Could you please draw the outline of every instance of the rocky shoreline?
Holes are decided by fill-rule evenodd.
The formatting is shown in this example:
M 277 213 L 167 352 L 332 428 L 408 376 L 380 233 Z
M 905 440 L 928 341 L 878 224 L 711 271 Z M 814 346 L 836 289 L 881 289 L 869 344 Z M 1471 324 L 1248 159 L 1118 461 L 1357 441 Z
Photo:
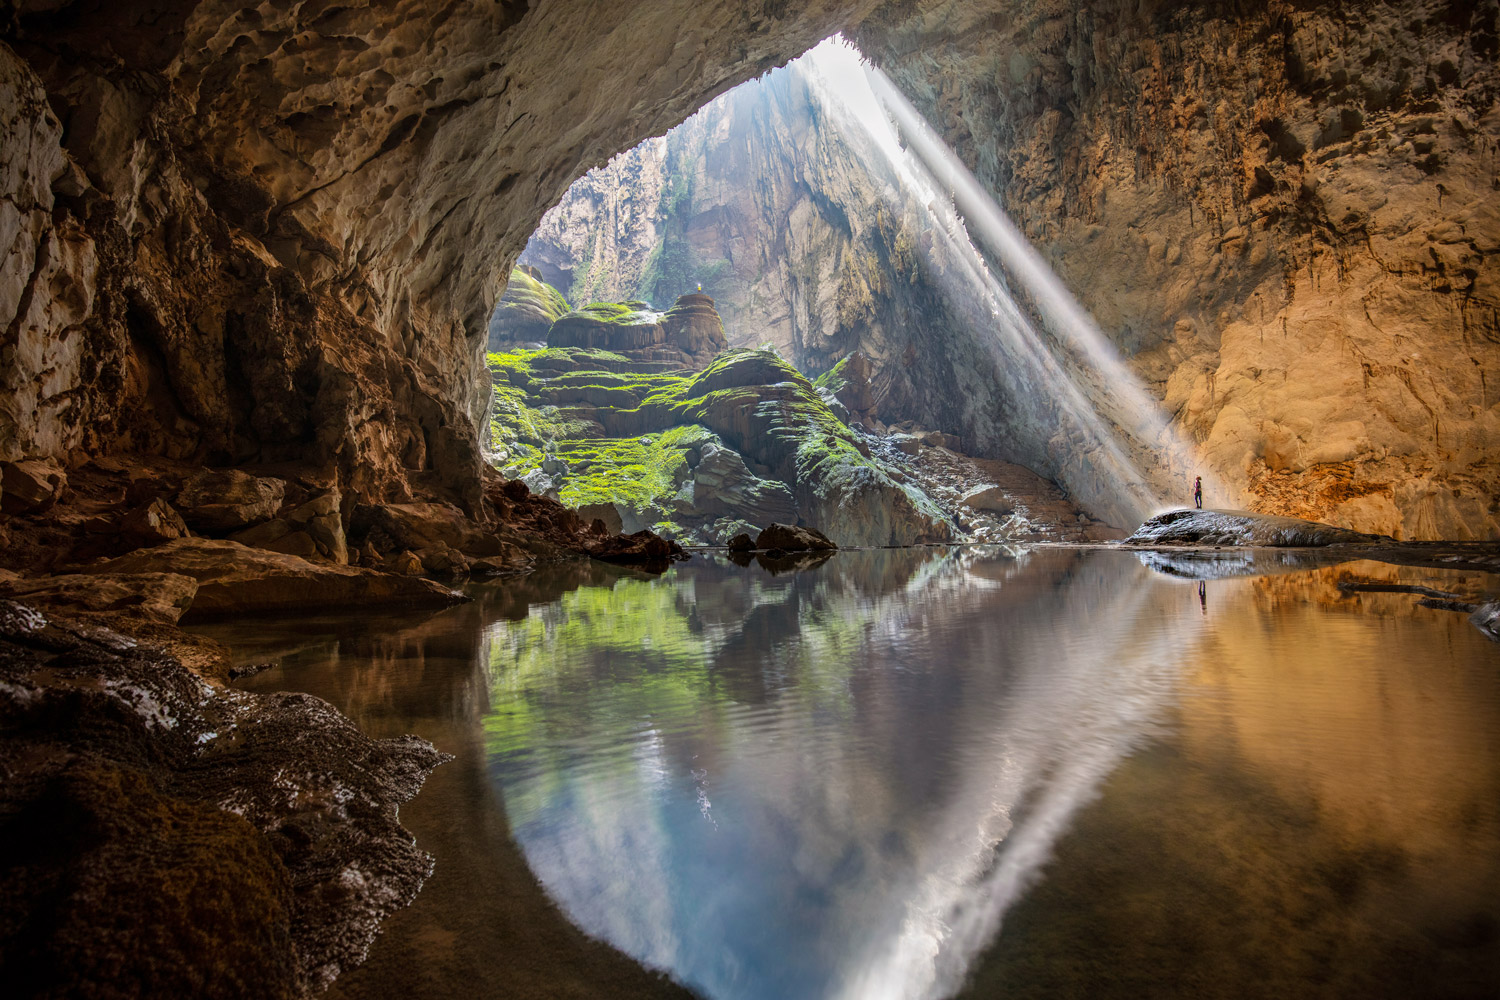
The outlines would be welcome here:
M 432 860 L 399 824 L 397 809 L 447 757 L 419 738 L 372 740 L 321 699 L 295 694 L 254 695 L 209 684 L 162 647 L 147 646 L 91 621 L 0 600 L 0 840 L 8 862 L 0 876 L 0 967 L 17 995 L 80 996 L 110 995 L 287 998 L 317 994 L 345 969 L 361 962 L 384 917 L 409 903 L 432 870 Z
M 230 661 L 224 646 L 180 630 L 175 623 L 205 599 L 204 619 L 218 614 L 289 613 L 293 597 L 309 603 L 313 587 L 342 579 L 423 584 L 418 591 L 372 595 L 371 605 L 441 606 L 463 598 L 433 581 L 376 570 L 325 566 L 229 541 L 188 537 L 100 562 L 100 574 L 64 573 L 46 587 L 13 573 L 4 585 L 33 601 L 0 600 L 0 764 L 7 777 L 0 795 L 0 835 L 11 861 L 0 897 L 0 965 L 33 992 L 82 993 L 105 981 L 133 983 L 143 995 L 293 997 L 317 994 L 344 970 L 361 962 L 383 919 L 415 898 L 433 863 L 397 820 L 397 809 L 446 757 L 421 738 L 370 740 L 325 701 L 299 694 L 257 695 L 225 688 Z M 1206 580 L 1227 561 L 1231 575 L 1289 570 L 1360 559 L 1500 574 L 1500 545 L 1359 539 L 1309 522 L 1289 535 L 1284 521 L 1236 512 L 1176 512 L 1176 545 L 1151 526 L 1125 542 L 1045 541 L 1030 544 L 1100 547 L 1137 552 L 1159 571 Z M 495 508 L 513 538 L 549 554 L 530 566 L 580 557 L 642 559 L 659 569 L 682 552 L 661 538 L 614 535 L 512 482 L 490 484 Z M 737 538 L 730 559 L 777 573 L 805 569 L 834 557 L 834 546 L 813 531 L 775 524 L 757 542 Z M 1495 608 L 1445 595 L 1439 606 L 1470 612 L 1477 628 L 1494 637 Z M 227 562 L 246 567 L 240 581 L 215 581 L 203 568 Z M 394 504 L 379 530 L 392 536 L 414 530 Z M 304 563 L 306 580 L 275 575 L 284 559 Z M 1243 521 L 1238 543 L 1219 533 L 1228 518 Z M 251 601 L 257 588 L 287 599 Z M 1209 532 L 1189 538 L 1192 523 Z

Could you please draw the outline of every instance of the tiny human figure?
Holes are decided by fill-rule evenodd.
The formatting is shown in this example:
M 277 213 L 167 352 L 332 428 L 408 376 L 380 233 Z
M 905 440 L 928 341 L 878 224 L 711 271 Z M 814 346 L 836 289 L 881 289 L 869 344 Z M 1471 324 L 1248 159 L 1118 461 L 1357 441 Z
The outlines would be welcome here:
M 1206 583 L 1200 580 L 1198 583 L 1198 594 L 1202 611 L 1206 614 Z
M 1193 493 L 1195 508 L 1202 509 L 1202 486 L 1201 475 L 1195 478 L 1195 483 Z

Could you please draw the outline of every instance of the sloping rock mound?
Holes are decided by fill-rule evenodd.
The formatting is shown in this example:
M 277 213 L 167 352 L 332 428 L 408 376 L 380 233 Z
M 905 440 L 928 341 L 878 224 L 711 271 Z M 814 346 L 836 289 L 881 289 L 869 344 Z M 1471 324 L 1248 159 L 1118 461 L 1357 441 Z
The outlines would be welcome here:
M 0 582 L 0 594 L 34 604 L 93 613 L 119 612 L 137 615 L 152 621 L 165 624 L 175 624 L 192 604 L 198 589 L 198 580 L 185 574 L 157 572 L 130 574 L 67 574 L 56 576 L 18 579 Z
M 505 292 L 491 316 L 488 327 L 488 348 L 492 351 L 520 342 L 546 342 L 549 330 L 555 321 L 570 312 L 571 308 L 560 291 L 545 282 L 535 268 L 523 265 L 511 270 Z
M 756 541 L 756 548 L 762 550 L 781 550 L 787 552 L 825 551 L 835 550 L 839 547 L 817 530 L 801 526 L 772 523 L 761 532 Z
M 1225 545 L 1295 547 L 1311 547 L 1342 543 L 1392 541 L 1385 536 L 1372 535 L 1301 519 L 1233 510 L 1188 509 L 1164 512 L 1149 519 L 1124 541 L 1128 544 L 1155 545 Z
M 343 970 L 361 962 L 383 918 L 411 902 L 433 864 L 398 823 L 397 810 L 446 757 L 420 738 L 370 740 L 323 700 L 299 694 L 256 695 L 211 687 L 167 655 L 104 629 L 0 600 L 0 830 L 0 958 L 8 990 L 23 996 L 196 996 L 250 1000 L 303 997 L 321 991 Z
M 303 612 L 334 607 L 368 607 L 383 606 L 442 607 L 462 601 L 461 596 L 433 581 L 384 573 L 368 569 L 308 562 L 300 557 L 253 548 L 232 541 L 192 538 L 180 539 L 114 559 L 97 568 L 104 574 L 168 573 L 189 576 L 199 583 L 186 618 L 193 621 L 224 616 Z

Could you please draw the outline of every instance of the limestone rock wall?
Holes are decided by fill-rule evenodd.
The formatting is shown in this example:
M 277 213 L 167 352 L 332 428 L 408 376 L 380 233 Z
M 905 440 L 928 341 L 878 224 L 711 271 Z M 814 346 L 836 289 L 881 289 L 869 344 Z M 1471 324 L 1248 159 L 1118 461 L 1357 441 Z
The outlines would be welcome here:
M 856 35 L 1008 210 L 1235 491 L 1219 501 L 1408 537 L 1500 537 L 1500 267 L 1500 162 L 1496 4 L 1430 0 L 1293 4 L 936 1 L 888 3 Z M 933 344 L 934 352 L 961 355 L 968 346 Z
M 159 4 L 9 3 L 0 8 L 0 128 L 4 129 L 0 304 L 4 317 L 3 448 L 7 456 L 42 455 L 72 461 L 100 452 L 137 450 L 218 463 L 293 462 L 321 470 L 352 495 L 399 499 L 415 487 L 445 490 L 472 507 L 479 502 L 477 431 L 489 392 L 480 361 L 486 312 L 541 212 L 590 166 L 677 122 L 713 95 L 807 48 L 870 3 L 661 3 L 609 9 L 578 1 L 441 5 L 313 2 L 281 6 L 214 0 L 164 0 Z
M 581 178 L 543 219 L 521 257 L 577 302 L 643 299 L 661 304 L 701 287 L 716 300 L 730 344 L 749 348 L 768 343 L 807 370 L 822 371 L 856 348 L 881 357 L 892 344 L 897 355 L 911 343 L 906 327 L 947 322 L 940 303 L 916 270 L 919 221 L 878 159 L 861 154 L 852 137 L 828 121 L 828 111 L 805 72 L 795 63 L 719 97 L 663 137 L 641 144 Z

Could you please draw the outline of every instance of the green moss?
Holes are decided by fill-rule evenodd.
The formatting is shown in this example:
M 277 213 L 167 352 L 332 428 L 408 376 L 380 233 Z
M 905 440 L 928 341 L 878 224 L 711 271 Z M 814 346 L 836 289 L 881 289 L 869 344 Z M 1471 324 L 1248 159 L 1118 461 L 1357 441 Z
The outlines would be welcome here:
M 569 506 L 608 502 L 634 511 L 642 518 L 662 517 L 674 509 L 672 500 L 691 473 L 686 461 L 686 450 L 716 437 L 741 454 L 758 474 L 786 482 L 810 517 L 830 503 L 862 502 L 872 489 L 887 497 L 893 492 L 904 493 L 919 512 L 940 521 L 940 511 L 919 491 L 897 485 L 882 465 L 861 452 L 859 439 L 832 413 L 817 389 L 838 382 L 848 363 L 843 360 L 814 384 L 773 351 L 725 351 L 702 372 L 642 373 L 629 370 L 629 359 L 606 352 L 555 349 L 490 355 L 496 399 L 493 423 L 495 442 L 509 449 L 508 468 L 522 475 L 537 467 L 549 450 L 568 464 L 559 496 Z M 591 401 L 575 410 L 540 404 L 547 398 L 565 402 L 581 398 Z
M 642 514 L 663 500 L 672 496 L 688 475 L 686 449 L 713 439 L 712 433 L 698 425 L 674 427 L 658 434 L 627 438 L 613 438 L 560 442 L 557 455 L 569 464 L 569 473 L 559 494 L 561 501 L 570 506 L 597 503 L 610 503 L 622 505 Z
M 571 307 L 562 294 L 554 287 L 517 268 L 513 268 L 510 273 L 505 293 L 501 300 L 501 307 L 516 306 L 532 310 L 550 323 L 570 311 Z
M 852 355 L 847 355 L 827 371 L 816 377 L 813 382 L 814 387 L 836 393 L 846 387 L 849 383 L 847 369 Z
M 630 302 L 594 302 L 569 313 L 568 317 L 583 317 L 597 322 L 628 326 L 636 326 L 657 322 L 660 316 L 653 311 L 648 303 L 637 301 Z

